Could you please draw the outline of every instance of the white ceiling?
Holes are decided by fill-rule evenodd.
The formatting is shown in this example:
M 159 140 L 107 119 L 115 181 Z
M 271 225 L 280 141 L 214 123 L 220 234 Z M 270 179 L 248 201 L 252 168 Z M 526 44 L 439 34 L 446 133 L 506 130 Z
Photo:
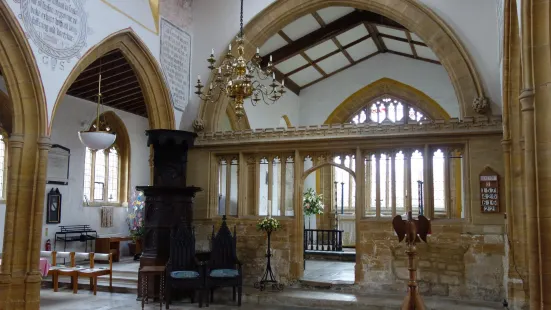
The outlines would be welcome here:
M 329 36 L 316 44 L 289 56 L 274 64 L 276 69 L 285 77 L 287 83 L 296 84 L 299 91 L 350 67 L 379 53 L 391 53 L 424 61 L 438 63 L 438 59 L 417 35 L 406 30 L 365 22 L 361 22 L 335 36 Z M 266 57 L 272 53 L 279 50 L 313 32 L 354 12 L 355 9 L 348 7 L 329 7 L 310 14 L 306 15 L 289 24 L 271 38 L 260 48 L 262 57 Z M 379 49 L 377 42 L 381 43 Z

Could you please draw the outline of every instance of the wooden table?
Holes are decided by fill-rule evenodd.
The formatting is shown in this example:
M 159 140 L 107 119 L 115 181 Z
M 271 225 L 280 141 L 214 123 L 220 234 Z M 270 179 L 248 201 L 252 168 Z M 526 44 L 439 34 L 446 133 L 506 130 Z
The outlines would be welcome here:
M 95 253 L 103 253 L 107 254 L 112 253 L 113 255 L 113 262 L 119 262 L 120 258 L 120 243 L 123 241 L 129 241 L 133 239 L 130 237 L 98 237 L 95 241 Z
M 165 281 L 165 276 L 166 270 L 165 266 L 144 266 L 139 271 L 139 275 L 141 279 L 142 310 L 144 309 L 144 305 L 148 302 L 148 279 L 149 276 L 160 276 L 159 293 L 158 295 L 160 303 L 160 309 L 162 310 L 162 306 L 164 301 Z

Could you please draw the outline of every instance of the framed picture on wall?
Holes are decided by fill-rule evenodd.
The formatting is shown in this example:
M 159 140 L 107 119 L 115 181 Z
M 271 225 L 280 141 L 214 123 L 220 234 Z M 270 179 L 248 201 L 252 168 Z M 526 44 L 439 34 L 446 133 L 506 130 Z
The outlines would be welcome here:
M 60 223 L 62 195 L 57 188 L 52 188 L 47 196 L 47 212 L 46 210 L 47 215 L 46 224 L 56 224 Z

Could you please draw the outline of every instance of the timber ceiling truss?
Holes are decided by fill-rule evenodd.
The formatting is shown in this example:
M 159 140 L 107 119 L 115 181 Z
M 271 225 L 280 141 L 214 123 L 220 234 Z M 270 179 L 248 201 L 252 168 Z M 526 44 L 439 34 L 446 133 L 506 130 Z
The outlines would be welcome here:
M 76 97 L 93 102 L 97 102 L 98 87 L 98 80 L 100 72 L 102 76 L 101 89 L 104 105 L 147 118 L 147 110 L 144 97 L 136 74 L 120 50 L 114 50 L 99 58 L 91 64 L 80 74 L 67 91 L 67 94 Z
M 275 69 L 275 73 L 278 80 L 285 79 L 285 85 L 293 92 L 298 95 L 301 90 L 330 77 L 378 54 L 388 53 L 440 65 L 437 57 L 420 38 L 400 24 L 390 19 L 376 13 L 341 7 L 330 7 L 305 16 L 290 24 L 281 30 L 262 47 L 263 61 L 264 66 L 268 63 L 271 54 Z

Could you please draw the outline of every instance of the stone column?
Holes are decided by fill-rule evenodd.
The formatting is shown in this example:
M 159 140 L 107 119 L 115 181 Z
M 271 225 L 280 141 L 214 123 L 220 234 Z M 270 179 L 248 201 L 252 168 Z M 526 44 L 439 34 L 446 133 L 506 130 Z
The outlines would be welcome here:
M 525 166 L 526 186 L 525 199 L 527 211 L 528 245 L 529 255 L 530 309 L 551 309 L 551 190 L 550 186 L 551 174 L 551 102 L 551 51 L 551 43 L 549 39 L 551 35 L 551 4 L 549 0 L 545 1 L 522 0 L 522 33 L 523 47 L 522 54 L 524 70 L 523 78 L 524 90 L 521 94 L 521 100 L 523 115 L 523 127 L 525 139 Z
M 404 179 L 405 185 L 404 187 L 405 191 L 405 209 L 406 213 L 412 210 L 412 198 L 411 165 L 411 158 L 413 151 L 410 149 L 405 149 L 404 151 L 403 149 L 404 159 L 404 169 L 405 175 Z
M 47 161 L 47 157 L 50 146 L 48 137 L 40 137 L 37 142 L 36 135 L 26 135 L 12 134 L 9 143 L 9 152 L 10 164 L 7 195 L 4 243 L 4 250 L 0 274 L 0 309 L 39 309 L 41 275 L 38 268 L 39 254 L 41 243 Z
M 538 208 L 536 164 L 534 115 L 534 74 L 533 69 L 537 69 L 544 79 L 550 76 L 544 72 L 548 68 L 543 68 L 549 61 L 542 59 L 544 62 L 538 64 L 536 68 L 533 61 L 534 46 L 539 44 L 541 49 L 549 49 L 549 45 L 542 42 L 533 42 L 532 30 L 537 31 L 538 26 L 544 27 L 547 23 L 543 18 L 545 13 L 541 12 L 540 19 L 533 15 L 533 0 L 523 0 L 521 11 L 522 29 L 521 38 L 522 42 L 523 90 L 520 95 L 520 99 L 523 123 L 522 128 L 525 144 L 524 157 L 524 202 L 526 210 L 526 221 L 529 258 L 529 280 L 530 310 L 543 309 L 542 288 L 542 277 L 543 267 L 540 260 L 541 250 L 539 236 L 540 231 L 538 215 Z M 549 103 L 543 103 L 541 113 L 546 113 L 544 105 Z M 532 18 L 536 17 L 534 24 Z M 546 118 L 551 114 L 545 114 Z M 545 93 L 545 89 L 540 90 Z
M 365 156 L 361 150 L 357 147 L 355 157 L 356 193 L 356 198 L 355 202 L 356 206 L 355 211 L 356 250 L 355 280 L 355 283 L 361 283 L 364 278 L 364 273 L 362 261 L 362 252 L 360 244 L 360 220 L 365 217 L 365 211 L 364 207 L 366 186 L 365 177 Z M 369 160 L 367 163 L 369 164 Z

